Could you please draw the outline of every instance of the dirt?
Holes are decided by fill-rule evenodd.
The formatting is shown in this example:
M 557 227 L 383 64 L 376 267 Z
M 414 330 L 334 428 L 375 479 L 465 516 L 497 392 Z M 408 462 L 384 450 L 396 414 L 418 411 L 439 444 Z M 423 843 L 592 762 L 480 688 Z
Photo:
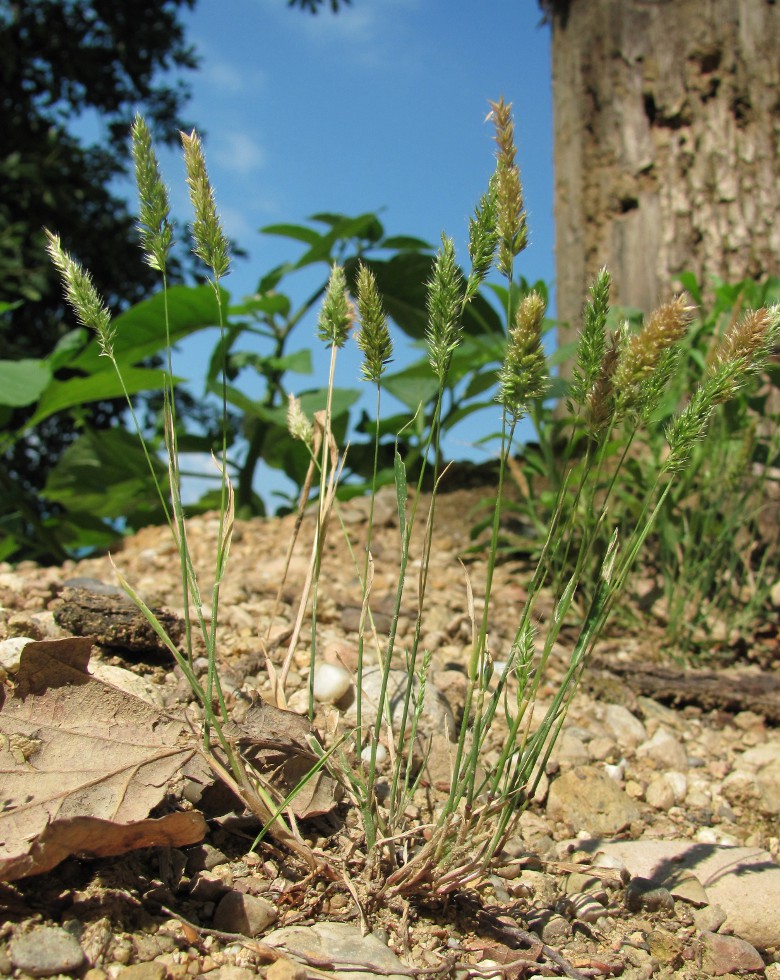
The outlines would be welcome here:
M 567 841 L 578 829 L 548 817 L 546 789 L 531 804 L 512 846 L 491 873 L 445 897 L 396 897 L 377 906 L 360 880 L 360 828 L 356 813 L 344 803 L 331 815 L 304 822 L 304 836 L 318 851 L 333 858 L 336 876 L 314 873 L 268 839 L 251 849 L 258 826 L 239 813 L 211 822 L 204 844 L 184 849 L 149 848 L 116 858 L 67 860 L 52 872 L 3 887 L 5 918 L 0 941 L 40 923 L 64 924 L 78 935 L 94 980 L 118 974 L 120 965 L 157 962 L 170 976 L 203 975 L 218 980 L 263 974 L 274 959 L 258 937 L 231 935 L 214 927 L 215 906 L 226 888 L 269 899 L 278 911 L 275 926 L 330 920 L 369 926 L 420 975 L 489 974 L 488 959 L 503 976 L 705 977 L 707 960 L 692 906 L 677 900 L 672 907 L 629 906 L 625 876 L 602 869 L 597 876 L 601 915 L 581 916 L 571 896 L 573 875 L 589 874 L 589 857 Z M 720 670 L 686 671 L 660 656 L 661 626 L 645 620 L 639 630 L 613 629 L 598 649 L 567 722 L 589 747 L 594 736 L 581 735 L 606 703 L 619 703 L 649 718 L 654 703 L 682 742 L 693 734 L 711 753 L 700 765 L 724 778 L 736 753 L 772 740 L 780 714 L 778 661 L 765 655 L 762 667 L 740 664 Z M 25 564 L 0 571 L 0 635 L 41 639 L 78 633 L 97 636 L 96 659 L 129 669 L 150 682 L 170 709 L 189 700 L 182 676 L 118 596 L 95 585 L 116 583 L 111 561 L 104 556 L 45 569 Z M 270 698 L 265 652 L 278 666 L 287 648 L 307 570 L 313 521 L 306 518 L 286 576 L 287 550 L 296 519 L 290 517 L 236 523 L 227 578 L 221 588 L 218 650 L 230 708 L 240 725 L 250 690 Z M 438 496 L 421 647 L 433 651 L 430 677 L 457 716 L 462 703 L 467 652 L 471 639 L 467 578 L 480 615 L 485 575 L 484 557 L 471 552 L 470 530 L 489 491 L 478 487 Z M 777 820 L 748 805 L 701 816 L 702 804 L 655 808 L 643 796 L 657 773 L 650 767 L 634 796 L 640 815 L 617 835 L 626 838 L 691 838 L 705 823 L 730 841 L 779 852 Z M 355 670 L 361 606 L 353 559 L 336 524 L 326 545 L 318 606 L 317 658 Z M 125 541 L 112 560 L 148 603 L 181 617 L 179 560 L 167 529 L 149 528 Z M 371 549 L 374 562 L 372 605 L 378 632 L 386 632 L 397 586 L 399 548 L 395 500 L 385 493 L 378 503 Z M 506 659 L 531 573 L 527 563 L 509 559 L 495 570 L 489 644 L 495 661 Z M 190 544 L 204 595 L 210 591 L 219 516 L 207 515 L 190 523 Z M 398 630 L 399 650 L 412 639 L 422 542 L 416 539 Z M 288 681 L 290 707 L 300 706 L 307 680 L 310 654 L 307 616 Z M 342 509 L 357 559 L 365 549 L 366 501 L 352 501 Z M 564 633 L 539 699 L 549 699 L 565 669 L 569 634 Z M 433 779 L 410 809 L 410 820 L 421 820 L 437 798 Z M 577 762 L 552 756 L 544 782 L 545 787 Z M 339 719 L 333 708 L 321 706 L 315 721 L 321 731 L 330 731 Z M 538 606 L 542 629 L 554 601 L 549 597 Z M 615 764 L 622 753 L 605 746 L 602 763 Z M 0 949 L 0 972 L 11 970 L 7 950 Z M 766 649 L 776 650 L 776 631 L 766 630 Z M 504 733 L 497 729 L 490 752 L 500 749 Z

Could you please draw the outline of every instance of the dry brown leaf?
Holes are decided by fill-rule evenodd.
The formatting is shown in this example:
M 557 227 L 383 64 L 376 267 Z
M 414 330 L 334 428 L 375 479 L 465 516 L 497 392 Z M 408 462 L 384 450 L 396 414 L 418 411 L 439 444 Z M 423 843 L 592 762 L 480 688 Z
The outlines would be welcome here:
M 201 762 L 197 742 L 183 721 L 165 715 L 151 705 L 95 679 L 86 672 L 92 643 L 87 637 L 31 643 L 24 648 L 13 692 L 0 691 L 0 877 L 7 880 L 48 870 L 70 853 L 113 854 L 155 843 L 193 843 L 205 834 L 205 822 L 200 814 L 174 814 L 151 821 L 147 816 L 163 800 L 188 764 Z
M 242 720 L 240 727 L 231 723 L 224 731 L 240 747 L 245 758 L 260 772 L 269 776 L 271 783 L 284 798 L 303 780 L 316 764 L 318 758 L 307 743 L 312 729 L 307 719 L 288 710 L 279 708 L 256 696 Z M 333 810 L 341 798 L 341 788 L 333 778 L 321 770 L 307 780 L 304 786 L 297 792 L 290 805 L 295 817 L 303 819 L 324 814 Z

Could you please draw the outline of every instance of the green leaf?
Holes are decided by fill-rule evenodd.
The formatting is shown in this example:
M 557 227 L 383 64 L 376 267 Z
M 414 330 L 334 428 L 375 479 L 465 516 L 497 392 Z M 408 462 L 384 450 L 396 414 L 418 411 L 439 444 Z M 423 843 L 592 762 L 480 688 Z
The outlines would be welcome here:
M 157 502 L 146 459 L 139 439 L 124 429 L 114 428 L 107 430 L 88 430 L 66 449 L 49 475 L 43 494 L 47 499 L 61 504 L 74 513 L 88 514 L 95 518 L 125 518 L 134 525 L 133 515 L 143 513 L 151 522 L 153 516 L 159 517 L 161 509 Z M 151 456 L 160 481 L 166 480 L 166 470 L 162 462 Z
M 0 360 L 0 405 L 19 407 L 29 405 L 37 401 L 42 393 L 51 382 L 51 371 L 46 361 L 35 359 L 22 359 L 18 360 Z
M 261 233 L 288 238 L 296 241 L 300 241 L 312 246 L 322 239 L 322 234 L 308 226 L 286 223 L 278 223 L 265 226 L 260 228 Z
M 116 331 L 114 350 L 117 361 L 122 365 L 134 365 L 166 348 L 165 310 L 165 298 L 162 290 L 150 298 L 132 307 L 113 321 Z M 213 287 L 206 285 L 197 287 L 175 286 L 167 290 L 171 344 L 202 329 L 219 325 L 219 309 Z M 86 351 L 72 363 L 72 367 L 89 373 L 99 371 L 103 363 L 97 343 L 93 340 Z M 225 290 L 221 290 L 223 309 L 228 309 L 229 295 Z
M 75 378 L 64 381 L 52 381 L 41 396 L 36 412 L 27 426 L 32 428 L 43 420 L 60 411 L 87 403 L 124 397 L 124 393 L 115 369 L 109 364 L 107 369 L 83 378 Z M 163 373 L 161 369 L 126 368 L 121 371 L 127 393 L 131 395 L 144 391 L 154 391 L 162 388 Z M 174 384 L 180 382 L 181 378 L 173 378 Z
M 420 404 L 426 404 L 436 397 L 438 389 L 438 379 L 433 375 L 429 362 L 423 359 L 411 365 L 406 369 L 383 377 L 382 387 L 399 400 L 412 411 L 416 411 Z
M 86 328 L 80 327 L 70 331 L 61 338 L 46 359 L 52 373 L 69 364 L 78 353 L 85 347 L 89 340 L 89 334 Z
M 433 251 L 433 246 L 421 239 L 411 236 L 404 236 L 391 236 L 382 240 L 381 245 L 382 248 L 402 251 L 415 251 L 420 250 Z

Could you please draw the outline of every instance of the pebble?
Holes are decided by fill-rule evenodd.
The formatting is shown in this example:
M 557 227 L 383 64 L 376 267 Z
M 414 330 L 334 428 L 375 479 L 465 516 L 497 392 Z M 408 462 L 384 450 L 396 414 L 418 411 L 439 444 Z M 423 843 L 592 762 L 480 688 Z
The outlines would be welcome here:
M 166 974 L 166 968 L 164 964 L 153 961 L 140 963 L 125 967 L 118 975 L 118 980 L 165 980 Z
M 16 935 L 9 944 L 9 956 L 13 966 L 34 977 L 44 977 L 56 974 L 71 973 L 79 969 L 84 961 L 84 953 L 77 939 L 68 931 L 59 927 L 41 926 L 33 929 L 29 932 Z
M 551 783 L 547 805 L 548 819 L 559 820 L 572 827 L 575 832 L 586 831 L 592 835 L 615 835 L 639 818 L 639 809 L 623 790 L 603 771 L 592 766 L 583 766 L 577 769 L 567 772 Z
M 664 771 L 671 769 L 682 771 L 688 770 L 688 762 L 687 753 L 683 745 L 665 728 L 659 727 L 653 736 L 637 748 L 637 756 L 651 761 L 660 769 Z
M 0 641 L 0 665 L 7 671 L 13 672 L 18 669 L 23 649 L 31 642 L 35 642 L 30 637 L 22 636 L 17 636 Z
M 634 749 L 639 745 L 647 740 L 647 732 L 643 723 L 625 707 L 618 704 L 607 704 L 604 708 L 604 714 L 603 719 L 605 724 L 611 731 L 619 744 L 624 748 Z
M 650 911 L 672 911 L 674 907 L 674 900 L 669 890 L 651 880 L 637 876 L 631 879 L 626 889 L 625 896 L 625 903 L 629 910 L 637 912 L 643 909 Z
M 319 663 L 315 667 L 313 686 L 313 693 L 316 700 L 323 703 L 336 704 L 341 701 L 352 689 L 352 679 L 350 673 L 343 667 L 337 664 L 327 663 Z
M 226 893 L 220 901 L 214 914 L 214 925 L 217 930 L 232 933 L 238 933 L 250 937 L 259 936 L 278 918 L 277 908 L 265 899 L 233 890 Z
M 401 960 L 374 934 L 363 935 L 359 929 L 347 923 L 325 921 L 309 926 L 289 926 L 274 931 L 264 937 L 264 943 L 277 948 L 281 947 L 295 954 L 336 961 L 334 970 L 327 973 L 336 980 L 373 980 L 377 976 L 387 977 L 391 980 L 404 980 L 410 976 Z M 342 963 L 346 969 L 339 970 L 337 963 Z
M 757 950 L 749 943 L 736 937 L 706 932 L 701 937 L 703 946 L 702 959 L 702 967 L 708 976 L 721 976 L 728 974 L 746 972 L 764 972 L 764 962 Z

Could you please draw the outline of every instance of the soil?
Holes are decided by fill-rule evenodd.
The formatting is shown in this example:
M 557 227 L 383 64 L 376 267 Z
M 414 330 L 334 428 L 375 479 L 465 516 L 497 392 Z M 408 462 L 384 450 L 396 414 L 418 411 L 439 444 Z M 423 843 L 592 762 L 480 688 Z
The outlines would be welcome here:
M 356 814 L 343 802 L 333 814 L 303 822 L 303 836 L 339 870 L 335 876 L 313 873 L 270 839 L 251 849 L 258 825 L 239 812 L 210 821 L 204 844 L 184 849 L 149 848 L 111 859 L 69 858 L 49 873 L 4 886 L 5 925 L 0 928 L 0 973 L 13 969 L 3 942 L 39 923 L 63 925 L 79 936 L 92 980 L 118 975 L 126 964 L 161 964 L 169 977 L 202 975 L 217 980 L 263 975 L 274 959 L 261 940 L 215 928 L 214 908 L 226 888 L 269 899 L 279 913 L 274 927 L 328 920 L 370 927 L 419 975 L 472 975 L 536 976 L 703 977 L 701 930 L 694 927 L 693 907 L 681 902 L 657 908 L 626 901 L 627 881 L 618 872 L 598 871 L 599 917 L 580 915 L 571 900 L 573 876 L 589 874 L 589 856 L 576 848 L 577 827 L 547 812 L 549 785 L 581 761 L 557 750 L 514 838 L 492 872 L 445 896 L 397 896 L 377 906 L 359 875 L 360 829 Z M 629 788 L 639 815 L 615 835 L 627 839 L 696 839 L 703 827 L 726 842 L 765 848 L 778 860 L 778 821 L 756 807 L 720 805 L 720 784 L 737 752 L 773 740 L 780 717 L 780 663 L 776 623 L 745 642 L 755 657 L 725 666 L 681 667 L 662 652 L 663 624 L 636 609 L 634 618 L 622 614 L 597 648 L 567 718 L 570 745 L 585 745 L 586 763 L 618 765 L 626 747 L 595 743 L 604 704 L 622 704 L 653 728 L 659 716 L 680 741 L 696 745 L 700 768 L 712 782 L 712 803 L 649 804 L 646 791 L 659 769 L 651 760 L 632 762 Z M 190 698 L 185 680 L 135 613 L 112 589 L 116 580 L 110 559 L 101 556 L 52 568 L 0 566 L 0 637 L 90 635 L 97 638 L 93 660 L 127 668 L 150 682 L 170 710 L 181 710 Z M 294 516 L 236 522 L 227 577 L 221 588 L 219 654 L 229 708 L 240 725 L 252 690 L 271 696 L 264 650 L 278 666 L 289 642 L 308 565 L 313 520 L 305 517 L 286 575 L 287 549 L 296 524 Z M 476 614 L 481 614 L 486 562 L 469 535 L 490 490 L 474 486 L 438 496 L 421 648 L 432 651 L 430 678 L 458 717 L 465 685 L 465 668 L 472 627 L 466 581 L 473 589 Z M 353 564 L 339 527 L 332 526 L 325 551 L 318 607 L 317 659 L 355 670 L 361 605 Z M 168 610 L 173 626 L 181 615 L 179 560 L 167 529 L 149 528 L 124 541 L 112 560 L 148 604 Z M 380 495 L 371 547 L 374 564 L 372 609 L 379 634 L 387 631 L 396 590 L 399 552 L 396 504 L 392 495 Z M 507 658 L 525 596 L 531 566 L 514 556 L 495 569 L 489 645 L 495 662 Z M 220 518 L 212 514 L 191 520 L 188 540 L 207 595 Z M 398 630 L 400 651 L 413 635 L 422 540 L 416 540 Z M 289 707 L 302 710 L 310 655 L 307 616 L 288 680 Z M 367 502 L 356 499 L 342 508 L 356 556 L 365 548 Z M 547 704 L 566 666 L 573 633 L 564 631 L 538 698 Z M 437 804 L 437 779 L 424 780 L 409 812 L 412 825 Z M 320 732 L 333 731 L 340 718 L 337 708 L 321 705 L 314 721 Z M 554 605 L 551 596 L 539 603 L 540 630 Z M 498 727 L 487 755 L 500 750 L 505 732 Z M 323 976 L 310 962 L 306 975 Z M 767 964 L 780 954 L 764 952 Z

